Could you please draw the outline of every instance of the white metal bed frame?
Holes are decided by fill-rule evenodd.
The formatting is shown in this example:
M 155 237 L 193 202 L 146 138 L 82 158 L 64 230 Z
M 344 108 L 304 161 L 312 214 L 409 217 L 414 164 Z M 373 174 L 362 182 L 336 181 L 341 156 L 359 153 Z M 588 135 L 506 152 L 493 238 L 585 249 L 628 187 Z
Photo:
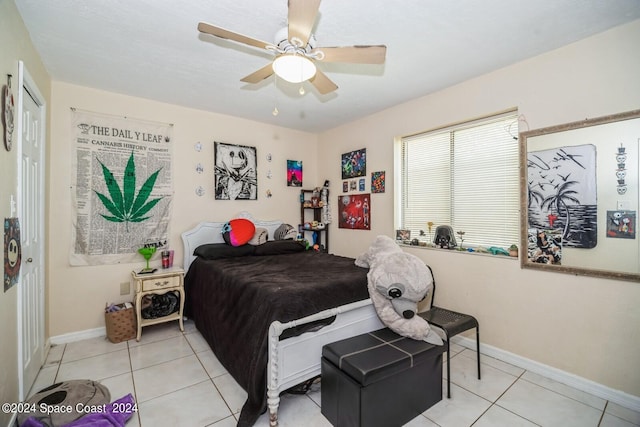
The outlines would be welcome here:
M 271 426 L 278 426 L 277 414 L 281 392 L 320 374 L 321 350 L 325 344 L 384 327 L 377 315 L 370 299 L 360 301 L 330 309 L 299 319 L 284 323 L 277 321 L 271 323 L 268 333 L 267 400 Z M 184 268 L 186 272 L 194 258 L 193 252 L 199 245 L 210 243 L 224 243 L 221 232 L 225 222 L 202 222 L 192 229 L 182 233 L 184 248 Z M 336 316 L 335 321 L 317 331 L 305 333 L 301 335 L 281 340 L 280 337 L 285 330 L 311 322 L 332 317 Z M 248 212 L 241 212 L 236 218 L 248 218 L 258 227 L 265 227 L 269 232 L 270 240 L 276 229 L 283 221 L 269 221 L 255 220 Z

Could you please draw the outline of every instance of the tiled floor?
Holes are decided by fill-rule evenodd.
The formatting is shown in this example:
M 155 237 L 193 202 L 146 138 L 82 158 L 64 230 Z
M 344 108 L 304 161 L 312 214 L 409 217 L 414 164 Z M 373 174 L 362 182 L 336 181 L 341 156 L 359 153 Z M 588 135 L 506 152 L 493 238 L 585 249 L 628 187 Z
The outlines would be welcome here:
M 127 422 L 127 426 L 159 427 L 164 426 L 206 427 L 231 427 L 236 425 L 237 416 L 247 396 L 219 363 L 200 334 L 191 322 L 185 322 L 185 333 L 180 333 L 176 321 L 144 328 L 140 343 L 133 340 L 113 345 L 104 338 L 96 338 L 52 347 L 32 390 L 37 390 L 59 381 L 88 378 L 98 380 L 109 388 L 113 400 L 132 392 L 138 403 L 138 412 Z M 477 380 L 475 352 L 452 344 L 451 378 L 452 382 L 452 398 L 443 400 L 406 425 L 412 427 L 450 426 L 455 427 L 519 426 L 606 427 L 640 426 L 640 414 L 615 404 L 486 356 L 482 358 L 482 381 Z M 283 395 L 279 411 L 280 427 L 302 427 L 331 426 L 320 412 L 320 384 L 315 384 L 307 395 Z M 268 427 L 268 415 L 264 413 L 255 426 Z M 442 387 L 446 394 L 446 381 Z

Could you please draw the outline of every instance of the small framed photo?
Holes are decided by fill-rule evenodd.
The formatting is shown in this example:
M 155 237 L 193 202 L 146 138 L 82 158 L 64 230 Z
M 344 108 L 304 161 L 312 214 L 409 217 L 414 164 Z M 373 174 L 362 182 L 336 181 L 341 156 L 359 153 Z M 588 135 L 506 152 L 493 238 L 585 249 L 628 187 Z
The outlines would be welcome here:
M 365 191 L 365 180 L 364 178 L 360 178 L 358 181 L 358 190 L 361 191 Z
M 349 191 L 349 182 L 347 181 L 343 181 L 343 192 L 346 193 Z
M 397 231 L 396 229 L 396 240 L 399 241 L 403 241 L 410 240 L 411 231 L 409 230 L 398 229 Z

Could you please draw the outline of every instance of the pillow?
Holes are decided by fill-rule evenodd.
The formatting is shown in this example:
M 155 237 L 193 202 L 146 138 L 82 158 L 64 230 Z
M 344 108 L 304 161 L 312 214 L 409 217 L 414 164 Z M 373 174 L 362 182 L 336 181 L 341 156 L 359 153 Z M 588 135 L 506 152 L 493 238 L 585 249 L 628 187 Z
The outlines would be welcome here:
M 260 227 L 256 227 L 256 230 L 254 236 L 249 240 L 248 244 L 256 246 L 259 245 L 266 243 L 268 240 L 268 230 L 265 228 Z
M 274 234 L 274 240 L 282 240 L 295 239 L 297 235 L 297 232 L 293 226 L 289 224 L 281 224 L 276 230 Z
M 301 252 L 305 250 L 305 246 L 300 242 L 293 240 L 275 240 L 273 241 L 269 241 L 261 245 L 255 247 L 254 255 L 258 256 L 265 255 L 273 255 L 288 254 L 292 253 Z
M 250 220 L 241 218 L 231 220 L 223 226 L 222 231 L 223 238 L 227 244 L 234 246 L 242 246 L 249 242 L 255 233 L 255 225 Z
M 237 246 L 231 246 L 225 243 L 218 243 L 216 244 L 206 244 L 198 246 L 195 250 L 193 254 L 194 255 L 207 260 L 213 260 L 227 258 L 247 256 L 253 255 L 254 251 L 254 247 L 250 245 Z

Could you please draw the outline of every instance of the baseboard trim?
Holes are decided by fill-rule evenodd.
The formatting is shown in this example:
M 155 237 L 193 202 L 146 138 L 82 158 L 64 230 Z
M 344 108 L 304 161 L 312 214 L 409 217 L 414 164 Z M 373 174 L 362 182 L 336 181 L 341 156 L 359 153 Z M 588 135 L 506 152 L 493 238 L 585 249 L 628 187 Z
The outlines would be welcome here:
M 82 340 L 87 339 L 99 337 L 106 337 L 106 327 L 98 327 L 100 328 L 91 329 L 75 332 L 54 336 L 50 337 L 50 341 L 52 345 L 59 345 Z
M 617 390 L 611 388 L 587 379 L 506 351 L 493 346 L 480 343 L 481 354 L 486 355 L 529 371 L 609 401 L 629 409 L 640 412 L 640 397 L 636 396 Z M 460 336 L 452 337 L 452 342 L 475 351 L 476 349 L 476 341 L 472 339 Z

